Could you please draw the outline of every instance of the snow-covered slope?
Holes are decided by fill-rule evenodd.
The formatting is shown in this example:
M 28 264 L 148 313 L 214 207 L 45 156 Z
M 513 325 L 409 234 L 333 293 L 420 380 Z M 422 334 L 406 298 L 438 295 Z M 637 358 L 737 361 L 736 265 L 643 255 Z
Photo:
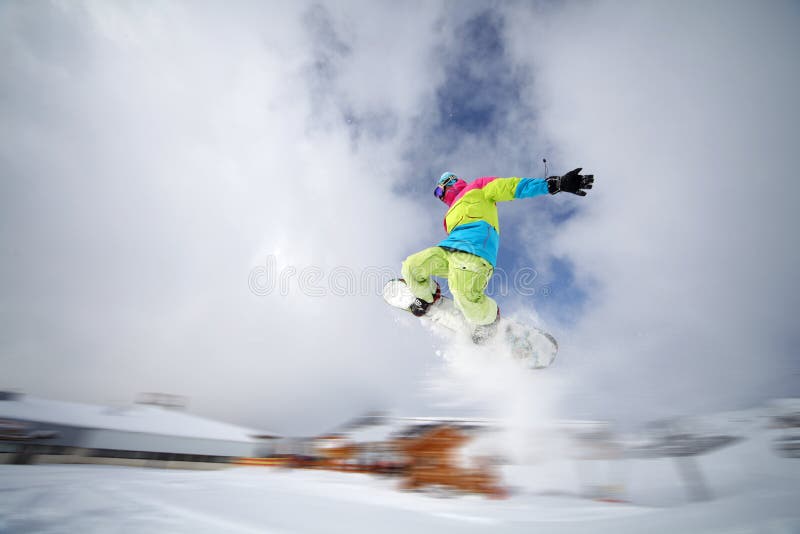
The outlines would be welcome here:
M 778 456 L 773 449 L 773 440 L 782 430 L 769 428 L 762 417 L 726 417 L 711 418 L 720 424 L 734 421 L 727 429 L 740 429 L 745 440 L 696 458 L 713 498 L 706 502 L 690 502 L 673 459 L 629 459 L 603 463 L 553 458 L 537 464 L 504 466 L 502 473 L 514 491 L 508 500 L 492 500 L 476 496 L 436 498 L 428 494 L 398 492 L 396 480 L 357 474 L 266 468 L 241 468 L 211 472 L 182 472 L 99 466 L 0 466 L 0 532 L 228 532 L 412 532 L 419 534 L 427 532 L 648 533 L 800 533 L 800 460 Z M 601 502 L 585 498 L 586 482 L 592 478 L 619 486 L 620 496 L 628 502 Z

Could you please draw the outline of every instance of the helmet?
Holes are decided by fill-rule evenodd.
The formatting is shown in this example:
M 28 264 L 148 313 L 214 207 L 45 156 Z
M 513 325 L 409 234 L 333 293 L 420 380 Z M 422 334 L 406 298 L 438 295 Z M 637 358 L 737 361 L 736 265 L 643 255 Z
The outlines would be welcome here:
M 443 199 L 446 189 L 452 186 L 458 181 L 458 177 L 454 173 L 450 172 L 444 172 L 441 176 L 437 183 L 437 186 L 434 191 L 434 195 L 441 200 Z
M 458 178 L 456 174 L 448 171 L 442 174 L 437 184 L 444 187 L 454 184 Z

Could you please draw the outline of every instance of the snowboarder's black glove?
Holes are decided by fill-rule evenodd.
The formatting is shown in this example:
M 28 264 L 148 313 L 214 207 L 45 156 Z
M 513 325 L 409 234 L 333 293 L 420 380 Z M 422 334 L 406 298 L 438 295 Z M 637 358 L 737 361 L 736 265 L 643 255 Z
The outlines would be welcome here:
M 586 190 L 593 187 L 594 175 L 580 175 L 581 168 L 577 168 L 562 176 L 552 176 L 547 178 L 548 190 L 549 194 L 555 194 L 561 191 L 568 192 L 581 196 L 586 196 Z

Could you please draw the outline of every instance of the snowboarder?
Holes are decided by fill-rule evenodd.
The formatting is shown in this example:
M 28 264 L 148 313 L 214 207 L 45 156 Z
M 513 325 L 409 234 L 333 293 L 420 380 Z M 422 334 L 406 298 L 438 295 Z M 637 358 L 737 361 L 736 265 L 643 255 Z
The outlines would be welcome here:
M 469 184 L 451 172 L 442 173 L 433 194 L 449 207 L 444 219 L 444 226 L 448 236 L 437 245 L 411 255 L 402 263 L 402 275 L 408 287 L 416 298 L 409 309 L 415 316 L 423 316 L 441 295 L 440 286 L 431 276 L 447 278 L 450 290 L 457 306 L 472 326 L 472 338 L 475 343 L 483 343 L 495 333 L 500 315 L 498 304 L 484 293 L 495 268 L 499 244 L 499 226 L 496 202 L 532 197 L 548 193 L 567 192 L 582 196 L 593 186 L 594 175 L 580 175 L 581 167 L 562 175 L 545 178 L 491 177 L 479 178 Z

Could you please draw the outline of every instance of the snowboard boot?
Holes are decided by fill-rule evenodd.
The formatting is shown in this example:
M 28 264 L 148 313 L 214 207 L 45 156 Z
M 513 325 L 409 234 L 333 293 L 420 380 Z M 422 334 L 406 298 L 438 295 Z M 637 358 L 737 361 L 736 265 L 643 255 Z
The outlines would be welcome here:
M 435 292 L 433 296 L 433 302 L 428 302 L 420 298 L 416 298 L 409 308 L 412 314 L 418 317 L 421 317 L 425 315 L 433 304 L 439 300 L 441 296 L 441 290 L 438 282 L 434 282 L 436 283 L 436 288 Z
M 498 329 L 500 317 L 500 310 L 498 306 L 496 319 L 491 323 L 484 325 L 476 325 L 473 330 L 472 335 L 472 341 L 477 345 L 481 345 L 486 343 L 496 335 Z

